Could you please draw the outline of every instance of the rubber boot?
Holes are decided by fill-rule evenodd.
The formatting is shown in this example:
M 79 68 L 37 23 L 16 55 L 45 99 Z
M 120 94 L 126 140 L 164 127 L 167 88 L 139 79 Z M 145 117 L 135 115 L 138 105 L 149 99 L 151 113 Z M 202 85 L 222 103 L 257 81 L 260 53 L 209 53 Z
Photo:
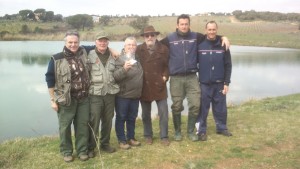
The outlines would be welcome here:
M 198 141 L 198 136 L 194 133 L 195 125 L 197 119 L 196 117 L 192 115 L 188 115 L 188 123 L 187 130 L 188 136 L 191 141 Z
M 176 141 L 180 141 L 182 140 L 181 131 L 181 114 L 174 114 L 173 112 L 173 122 L 175 131 L 174 140 Z

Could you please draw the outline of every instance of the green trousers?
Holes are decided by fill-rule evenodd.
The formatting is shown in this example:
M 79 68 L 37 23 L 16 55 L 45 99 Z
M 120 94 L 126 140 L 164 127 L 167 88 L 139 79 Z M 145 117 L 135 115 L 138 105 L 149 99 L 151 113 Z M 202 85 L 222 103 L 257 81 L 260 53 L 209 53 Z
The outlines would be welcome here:
M 90 123 L 89 121 L 91 128 L 90 126 L 89 150 L 93 150 L 96 148 L 98 140 L 100 140 L 100 146 L 105 147 L 103 146 L 108 146 L 110 141 L 110 137 L 112 126 L 112 120 L 114 116 L 115 99 L 115 95 L 108 94 L 104 96 L 100 96 L 92 95 L 90 97 Z M 101 138 L 99 138 L 99 127 L 101 121 Z
M 175 129 L 175 133 L 180 133 L 181 131 L 181 113 L 184 109 L 183 105 L 183 101 L 186 97 L 188 104 L 188 121 L 187 132 L 190 134 L 194 131 L 196 120 L 198 116 L 200 107 L 200 88 L 198 78 L 196 74 L 191 74 L 193 75 L 179 76 L 171 76 L 170 83 L 170 90 L 172 101 L 173 102 L 171 107 L 172 111 L 174 127 Z
M 88 146 L 89 130 L 88 132 L 89 110 L 89 99 L 87 98 L 83 99 L 79 101 L 75 99 L 74 100 L 72 97 L 70 106 L 59 105 L 59 110 L 57 114 L 58 116 L 59 124 L 60 146 L 60 151 L 64 156 L 68 155 L 72 155 L 73 151 L 73 148 L 71 132 L 71 124 L 73 123 L 74 127 L 75 137 L 75 148 L 78 156 L 83 154 L 87 154 Z

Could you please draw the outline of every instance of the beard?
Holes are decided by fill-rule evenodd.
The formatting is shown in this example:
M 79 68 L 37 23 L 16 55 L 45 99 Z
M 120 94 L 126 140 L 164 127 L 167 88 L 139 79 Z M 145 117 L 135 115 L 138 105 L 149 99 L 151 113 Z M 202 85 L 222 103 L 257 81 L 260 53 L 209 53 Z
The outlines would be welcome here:
M 147 48 L 153 48 L 155 44 L 155 41 L 148 41 L 146 42 Z

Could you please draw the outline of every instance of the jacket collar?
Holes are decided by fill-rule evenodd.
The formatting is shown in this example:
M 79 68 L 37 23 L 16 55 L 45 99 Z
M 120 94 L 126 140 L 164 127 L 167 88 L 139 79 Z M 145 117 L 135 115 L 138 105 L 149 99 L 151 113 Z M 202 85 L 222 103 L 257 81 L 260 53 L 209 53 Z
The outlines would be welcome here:
M 190 34 L 191 30 L 189 29 L 187 33 L 184 33 L 178 30 L 178 28 L 176 28 L 176 32 L 178 36 L 182 37 L 186 37 Z

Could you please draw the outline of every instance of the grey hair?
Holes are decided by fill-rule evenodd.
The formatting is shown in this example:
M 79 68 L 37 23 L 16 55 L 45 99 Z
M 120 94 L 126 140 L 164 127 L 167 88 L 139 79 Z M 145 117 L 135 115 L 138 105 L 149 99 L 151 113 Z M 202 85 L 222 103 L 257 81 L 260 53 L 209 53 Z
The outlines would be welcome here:
M 67 31 L 64 37 L 65 42 L 66 40 L 67 35 L 68 36 L 73 36 L 71 35 L 76 36 L 77 36 L 79 40 L 80 36 L 79 33 L 76 31 Z
M 137 43 L 137 41 L 135 37 L 131 36 L 130 36 L 126 38 L 125 41 L 125 45 L 128 44 L 128 41 L 134 41 L 136 45 Z

